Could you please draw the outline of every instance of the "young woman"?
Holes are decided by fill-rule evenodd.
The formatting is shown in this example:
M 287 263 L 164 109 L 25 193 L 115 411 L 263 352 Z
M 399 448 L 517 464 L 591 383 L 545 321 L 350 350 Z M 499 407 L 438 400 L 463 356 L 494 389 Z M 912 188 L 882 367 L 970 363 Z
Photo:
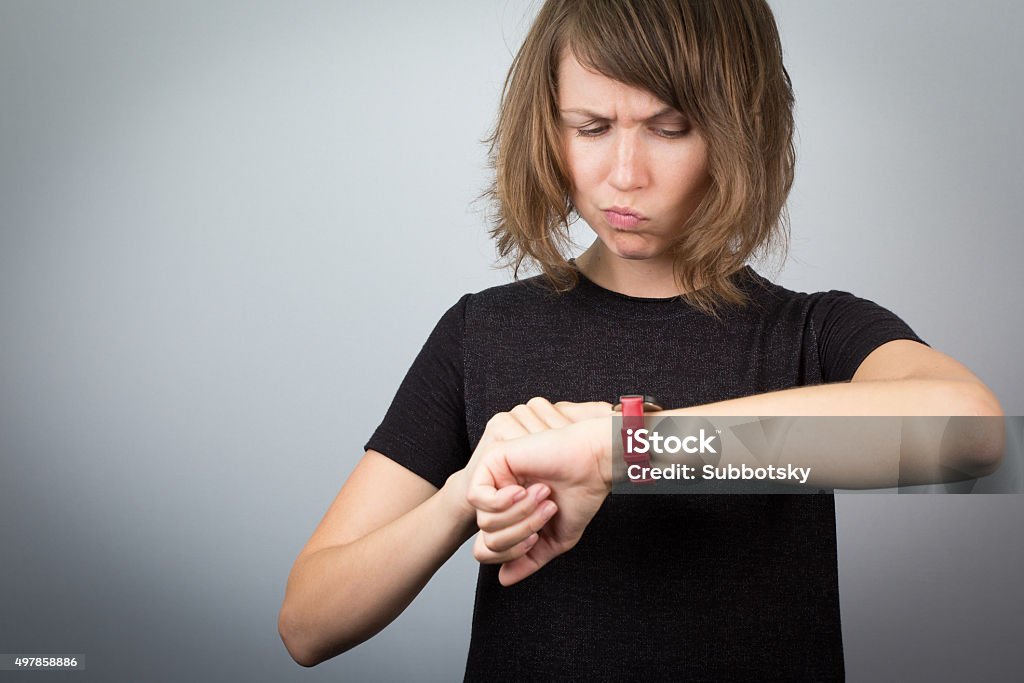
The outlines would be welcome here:
M 474 552 L 481 563 L 466 678 L 472 680 L 839 680 L 844 673 L 839 611 L 834 505 L 832 495 L 714 496 L 610 496 L 611 404 L 622 394 L 653 393 L 671 412 L 716 415 L 998 415 L 1000 406 L 987 388 L 957 361 L 927 346 L 894 313 L 845 292 L 796 293 L 770 283 L 746 264 L 752 256 L 784 243 L 783 207 L 794 176 L 792 93 L 771 11 L 759 0 L 548 0 L 540 11 L 509 72 L 493 142 L 495 227 L 498 251 L 516 267 L 532 263 L 543 274 L 463 297 L 438 321 L 356 468 L 294 564 L 280 616 L 280 633 L 295 661 L 311 667 L 371 637 L 401 613 L 441 565 L 479 529 Z M 830 485 L 895 483 L 882 453 L 864 453 L 831 470 Z M 961 473 L 984 474 L 999 456 L 994 450 L 948 455 Z M 568 227 L 578 216 L 592 228 L 597 239 L 580 257 L 570 260 Z M 934 458 L 920 452 L 910 476 L 924 480 L 938 467 Z

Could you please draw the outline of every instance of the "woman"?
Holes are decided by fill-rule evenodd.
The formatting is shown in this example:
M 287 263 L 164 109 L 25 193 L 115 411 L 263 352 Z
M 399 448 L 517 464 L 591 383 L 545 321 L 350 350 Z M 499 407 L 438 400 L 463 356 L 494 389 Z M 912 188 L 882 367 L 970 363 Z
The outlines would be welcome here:
M 621 394 L 652 393 L 668 408 L 708 415 L 999 415 L 993 394 L 960 363 L 928 347 L 892 312 L 843 292 L 801 294 L 770 284 L 745 264 L 751 256 L 784 243 L 782 212 L 793 174 L 792 95 L 771 10 L 760 1 L 551 0 L 543 6 L 511 68 L 492 145 L 496 238 L 500 253 L 517 267 L 526 261 L 544 274 L 463 297 L 438 321 L 361 460 L 294 565 L 280 619 L 280 633 L 296 662 L 313 666 L 366 640 L 393 620 L 459 546 L 479 530 L 474 553 L 481 563 L 466 679 L 840 680 L 843 676 L 832 496 L 608 496 L 611 404 Z M 568 259 L 568 225 L 579 216 L 594 230 L 597 239 L 577 260 Z M 955 464 L 970 475 L 988 472 L 998 457 L 993 451 Z M 922 456 L 917 477 L 925 477 L 936 465 Z M 871 481 L 868 467 L 845 474 Z

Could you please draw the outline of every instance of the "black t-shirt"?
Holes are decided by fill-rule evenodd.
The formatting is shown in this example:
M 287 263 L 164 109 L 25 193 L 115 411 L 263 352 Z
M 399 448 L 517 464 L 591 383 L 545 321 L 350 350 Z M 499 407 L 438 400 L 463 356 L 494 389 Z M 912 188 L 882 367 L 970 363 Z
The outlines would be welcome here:
M 497 581 L 498 565 L 480 565 L 466 680 L 479 680 L 843 680 L 833 497 L 813 495 L 716 495 L 608 496 L 576 547 L 517 585 L 502 587 Z M 668 408 L 692 406 L 797 386 L 849 380 L 866 355 L 892 339 L 920 340 L 900 318 L 876 304 L 845 292 L 797 293 L 772 284 L 747 267 L 732 276 L 751 304 L 725 311 L 717 321 L 678 299 L 641 299 L 606 290 L 581 275 L 579 285 L 563 295 L 553 291 L 538 277 L 465 295 L 443 315 L 413 363 L 385 417 L 365 447 L 381 452 L 438 487 L 467 462 L 490 417 L 539 395 L 553 401 L 615 401 L 620 394 L 653 393 Z

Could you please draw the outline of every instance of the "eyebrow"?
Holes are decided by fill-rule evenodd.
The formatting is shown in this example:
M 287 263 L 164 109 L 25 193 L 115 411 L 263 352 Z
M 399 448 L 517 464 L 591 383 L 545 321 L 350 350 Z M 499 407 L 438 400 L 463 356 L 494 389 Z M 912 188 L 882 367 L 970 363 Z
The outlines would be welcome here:
M 594 119 L 605 120 L 612 120 L 607 117 L 587 109 L 579 108 L 570 108 L 566 109 L 561 109 L 560 113 L 564 114 L 571 113 L 581 114 Z M 654 114 L 643 121 L 648 122 L 670 115 L 684 116 L 680 111 L 670 106 L 666 106 L 659 110 Z

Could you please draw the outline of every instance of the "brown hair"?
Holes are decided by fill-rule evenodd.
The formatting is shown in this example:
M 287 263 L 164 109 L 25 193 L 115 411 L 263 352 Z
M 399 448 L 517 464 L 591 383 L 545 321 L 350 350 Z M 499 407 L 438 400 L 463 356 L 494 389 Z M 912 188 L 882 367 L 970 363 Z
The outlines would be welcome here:
M 744 304 L 745 296 L 727 277 L 754 255 L 767 254 L 788 243 L 788 218 L 784 203 L 792 184 L 795 159 L 792 85 L 783 63 L 779 35 L 770 9 L 765 0 L 547 0 L 539 12 L 505 79 L 497 123 L 487 141 L 494 180 L 480 198 L 490 200 L 490 235 L 496 239 L 499 258 L 514 268 L 516 278 L 524 261 L 537 266 L 560 292 L 573 288 L 578 275 L 563 255 L 572 244 L 568 226 L 574 221 L 570 179 L 564 161 L 557 98 L 557 67 L 563 50 L 570 49 L 582 65 L 615 80 L 646 91 L 685 114 L 707 141 L 710 187 L 691 216 L 675 249 L 675 275 L 689 302 L 713 315 L 721 303 Z

